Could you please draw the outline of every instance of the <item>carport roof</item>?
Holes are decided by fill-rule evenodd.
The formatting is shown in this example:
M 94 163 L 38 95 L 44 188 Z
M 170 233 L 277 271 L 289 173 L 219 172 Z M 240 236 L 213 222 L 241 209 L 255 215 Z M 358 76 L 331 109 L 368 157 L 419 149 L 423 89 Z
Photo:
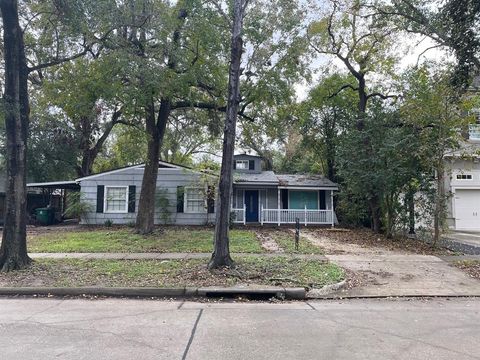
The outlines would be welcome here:
M 76 190 L 80 190 L 80 185 L 75 181 L 55 181 L 53 182 L 33 183 L 29 183 L 28 182 L 27 187 L 31 187 L 49 189 L 63 189 Z

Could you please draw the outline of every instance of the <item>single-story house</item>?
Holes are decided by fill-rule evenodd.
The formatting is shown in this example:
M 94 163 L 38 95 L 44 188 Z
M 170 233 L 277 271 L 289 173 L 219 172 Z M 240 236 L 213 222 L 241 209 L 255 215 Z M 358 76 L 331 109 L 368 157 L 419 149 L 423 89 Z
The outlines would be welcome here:
M 339 189 L 337 185 L 324 177 L 316 175 L 278 175 L 271 171 L 262 171 L 261 157 L 243 154 L 234 156 L 234 178 L 232 204 L 232 221 L 241 224 L 293 224 L 298 217 L 301 224 L 320 224 L 335 225 L 336 217 L 333 207 L 333 192 Z M 214 188 L 218 178 L 214 175 L 171 163 L 160 162 L 157 183 L 157 202 L 155 214 L 155 223 L 160 224 L 193 225 L 203 225 L 215 222 L 215 213 Z M 90 205 L 90 210 L 81 221 L 86 224 L 103 224 L 107 221 L 111 221 L 115 224 L 127 224 L 135 222 L 144 169 L 144 165 L 135 165 L 77 179 L 73 181 L 80 186 L 81 198 Z

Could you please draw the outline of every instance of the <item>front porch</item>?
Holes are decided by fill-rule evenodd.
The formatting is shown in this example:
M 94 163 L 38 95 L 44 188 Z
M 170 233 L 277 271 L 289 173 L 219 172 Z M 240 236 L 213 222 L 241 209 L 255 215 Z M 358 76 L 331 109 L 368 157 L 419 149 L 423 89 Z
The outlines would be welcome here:
M 296 224 L 297 218 L 301 225 L 328 225 L 335 226 L 336 218 L 333 208 L 333 193 L 334 189 L 322 188 L 301 188 L 283 187 L 256 189 L 249 187 L 235 187 L 234 192 L 231 214 L 232 214 L 232 223 L 245 225 L 250 223 L 263 225 L 266 224 L 274 224 L 279 226 L 283 224 Z

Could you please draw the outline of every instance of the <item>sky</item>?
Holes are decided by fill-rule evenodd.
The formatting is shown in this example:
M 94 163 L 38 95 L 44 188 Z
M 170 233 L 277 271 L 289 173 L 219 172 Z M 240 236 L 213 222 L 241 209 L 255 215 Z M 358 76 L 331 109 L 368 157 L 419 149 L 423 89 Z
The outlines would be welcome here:
M 399 72 L 409 67 L 424 63 L 425 61 L 448 62 L 453 61 L 453 55 L 445 48 L 437 48 L 429 49 L 436 44 L 430 38 L 413 34 L 405 34 L 407 35 L 398 41 L 399 55 L 401 59 L 398 65 Z M 297 101 L 301 102 L 307 98 L 309 90 L 315 86 L 319 81 L 322 75 L 319 69 L 329 64 L 337 68 L 342 72 L 347 72 L 344 64 L 338 59 L 333 56 L 321 55 L 316 58 L 311 64 L 311 69 L 314 73 L 312 81 L 295 84 L 295 88 L 297 97 Z

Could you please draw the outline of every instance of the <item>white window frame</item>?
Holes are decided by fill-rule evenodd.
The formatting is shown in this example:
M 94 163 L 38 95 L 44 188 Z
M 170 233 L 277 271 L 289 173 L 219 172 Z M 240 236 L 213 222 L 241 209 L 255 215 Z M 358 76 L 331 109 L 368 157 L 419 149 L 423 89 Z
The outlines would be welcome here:
M 207 201 L 205 197 L 205 195 L 203 200 L 204 202 L 204 206 L 201 208 L 204 209 L 200 212 L 196 211 L 192 211 L 188 209 L 188 200 L 187 198 L 188 190 L 197 190 L 203 194 L 206 195 L 203 193 L 203 189 L 200 187 L 185 187 L 184 190 L 184 213 L 197 214 L 203 214 L 207 213 Z
M 128 209 L 129 191 L 129 187 L 127 186 L 105 186 L 104 199 L 104 213 L 113 213 L 111 214 L 118 213 L 128 213 Z M 108 194 L 108 189 L 112 189 L 111 188 L 121 189 L 125 189 L 126 190 L 126 194 L 125 209 L 121 210 L 108 210 L 107 206 Z
M 239 170 L 249 170 L 249 160 L 236 160 L 236 169 Z M 239 169 L 239 163 L 241 164 L 245 164 L 245 167 L 240 167 Z
M 474 177 L 473 174 L 469 173 L 457 173 L 455 177 L 456 181 L 473 181 Z M 459 176 L 470 176 L 470 178 L 459 178 Z

